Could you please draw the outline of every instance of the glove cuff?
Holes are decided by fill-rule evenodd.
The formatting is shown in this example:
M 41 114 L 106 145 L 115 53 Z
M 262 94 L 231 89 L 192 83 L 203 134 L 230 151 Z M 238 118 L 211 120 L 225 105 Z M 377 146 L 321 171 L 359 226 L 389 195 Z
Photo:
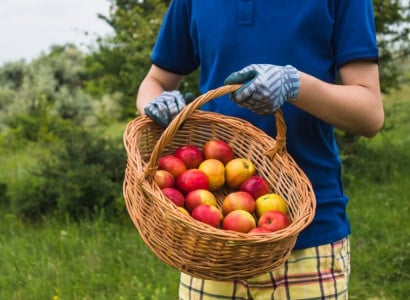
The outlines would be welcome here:
M 294 67 L 290 65 L 287 65 L 283 67 L 283 87 L 286 89 L 287 101 L 295 101 L 299 93 L 300 87 L 300 75 L 298 70 Z

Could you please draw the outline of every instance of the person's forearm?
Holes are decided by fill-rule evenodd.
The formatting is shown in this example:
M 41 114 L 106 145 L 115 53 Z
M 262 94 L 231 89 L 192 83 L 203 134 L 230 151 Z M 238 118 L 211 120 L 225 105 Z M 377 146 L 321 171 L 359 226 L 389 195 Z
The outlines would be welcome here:
M 144 114 L 144 107 L 151 101 L 165 91 L 170 91 L 178 88 L 182 78 L 182 76 L 177 74 L 171 73 L 160 68 L 154 65 L 152 65 L 148 73 L 141 83 L 138 90 L 136 101 L 136 107 L 140 114 Z
M 144 107 L 151 101 L 156 97 L 158 96 L 164 91 L 164 87 L 157 81 L 149 78 L 145 78 L 141 83 L 138 92 L 136 102 L 137 109 L 140 114 L 143 115 L 144 113 Z
M 384 119 L 384 115 L 380 93 L 373 89 L 363 86 L 351 84 L 342 85 L 330 84 L 322 81 L 307 74 L 301 73 L 301 85 L 299 94 L 294 104 L 298 107 L 306 111 L 330 124 L 341 129 L 368 137 L 372 137 L 381 129 Z

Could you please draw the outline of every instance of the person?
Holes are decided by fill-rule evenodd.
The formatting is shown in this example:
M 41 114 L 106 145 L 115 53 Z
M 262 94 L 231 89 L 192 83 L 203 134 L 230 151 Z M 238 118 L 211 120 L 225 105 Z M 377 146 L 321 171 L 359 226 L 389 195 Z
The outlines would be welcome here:
M 227 84 L 242 84 L 237 91 L 206 103 L 201 109 L 241 118 L 260 128 L 273 137 L 276 133 L 273 111 L 281 108 L 287 127 L 287 150 L 310 179 L 316 196 L 317 206 L 313 222 L 300 234 L 288 260 L 277 270 L 242 281 L 223 281 L 203 280 L 181 273 L 179 292 L 179 299 L 347 299 L 350 268 L 349 236 L 351 231 L 346 210 L 349 198 L 345 195 L 341 178 L 341 161 L 334 135 L 335 128 L 368 137 L 374 137 L 383 127 L 384 113 L 380 89 L 377 46 L 372 1 L 315 0 L 304 3 L 298 0 L 277 1 L 259 0 L 172 0 L 167 10 L 151 55 L 152 65 L 138 88 L 136 107 L 141 114 L 146 114 L 164 128 L 187 103 L 179 90 L 183 77 L 199 69 L 199 92 L 203 93 Z

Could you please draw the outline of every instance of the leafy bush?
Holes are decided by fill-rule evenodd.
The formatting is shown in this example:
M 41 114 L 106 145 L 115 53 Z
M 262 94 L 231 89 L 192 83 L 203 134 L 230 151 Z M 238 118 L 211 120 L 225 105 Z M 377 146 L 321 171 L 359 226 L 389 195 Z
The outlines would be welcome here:
M 46 155 L 39 157 L 37 166 L 29 171 L 29 176 L 21 180 L 10 196 L 10 200 L 14 213 L 34 220 L 46 214 L 68 215 L 75 219 L 86 217 L 92 217 L 95 212 L 104 210 L 108 217 L 115 216 L 119 213 L 123 214 L 122 185 L 125 159 L 121 141 L 105 138 L 96 130 L 91 131 L 81 127 L 70 127 L 61 137 L 61 142 L 50 145 Z

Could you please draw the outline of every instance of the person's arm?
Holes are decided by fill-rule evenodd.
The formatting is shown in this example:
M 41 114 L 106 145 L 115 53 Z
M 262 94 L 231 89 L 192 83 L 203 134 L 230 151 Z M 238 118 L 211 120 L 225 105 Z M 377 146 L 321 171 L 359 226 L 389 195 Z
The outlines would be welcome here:
M 225 80 L 225 84 L 243 83 L 242 87 L 231 94 L 231 99 L 239 105 L 248 108 L 261 115 L 268 115 L 281 107 L 285 102 L 289 102 L 332 125 L 339 128 L 368 137 L 374 136 L 382 127 L 384 120 L 384 113 L 379 83 L 378 65 L 374 62 L 356 61 L 343 66 L 340 70 L 342 85 L 328 83 L 305 73 L 299 71 L 291 65 L 283 66 L 264 64 L 258 64 L 250 65 L 237 72 L 232 73 Z
M 374 137 L 382 127 L 384 122 L 384 113 L 381 92 L 380 92 L 378 64 L 374 62 L 357 61 L 347 64 L 340 69 L 340 75 L 343 85 L 329 84 L 300 71 L 300 89 L 299 94 L 293 104 L 298 107 L 327 122 L 337 127 L 350 132 L 360 134 L 366 137 Z
M 137 109 L 141 115 L 145 114 L 144 107 L 155 98 L 165 91 L 171 91 L 177 89 L 181 81 L 182 76 L 177 74 L 171 73 L 154 65 L 153 64 L 145 77 L 141 83 L 139 87 L 137 95 L 136 102 Z

